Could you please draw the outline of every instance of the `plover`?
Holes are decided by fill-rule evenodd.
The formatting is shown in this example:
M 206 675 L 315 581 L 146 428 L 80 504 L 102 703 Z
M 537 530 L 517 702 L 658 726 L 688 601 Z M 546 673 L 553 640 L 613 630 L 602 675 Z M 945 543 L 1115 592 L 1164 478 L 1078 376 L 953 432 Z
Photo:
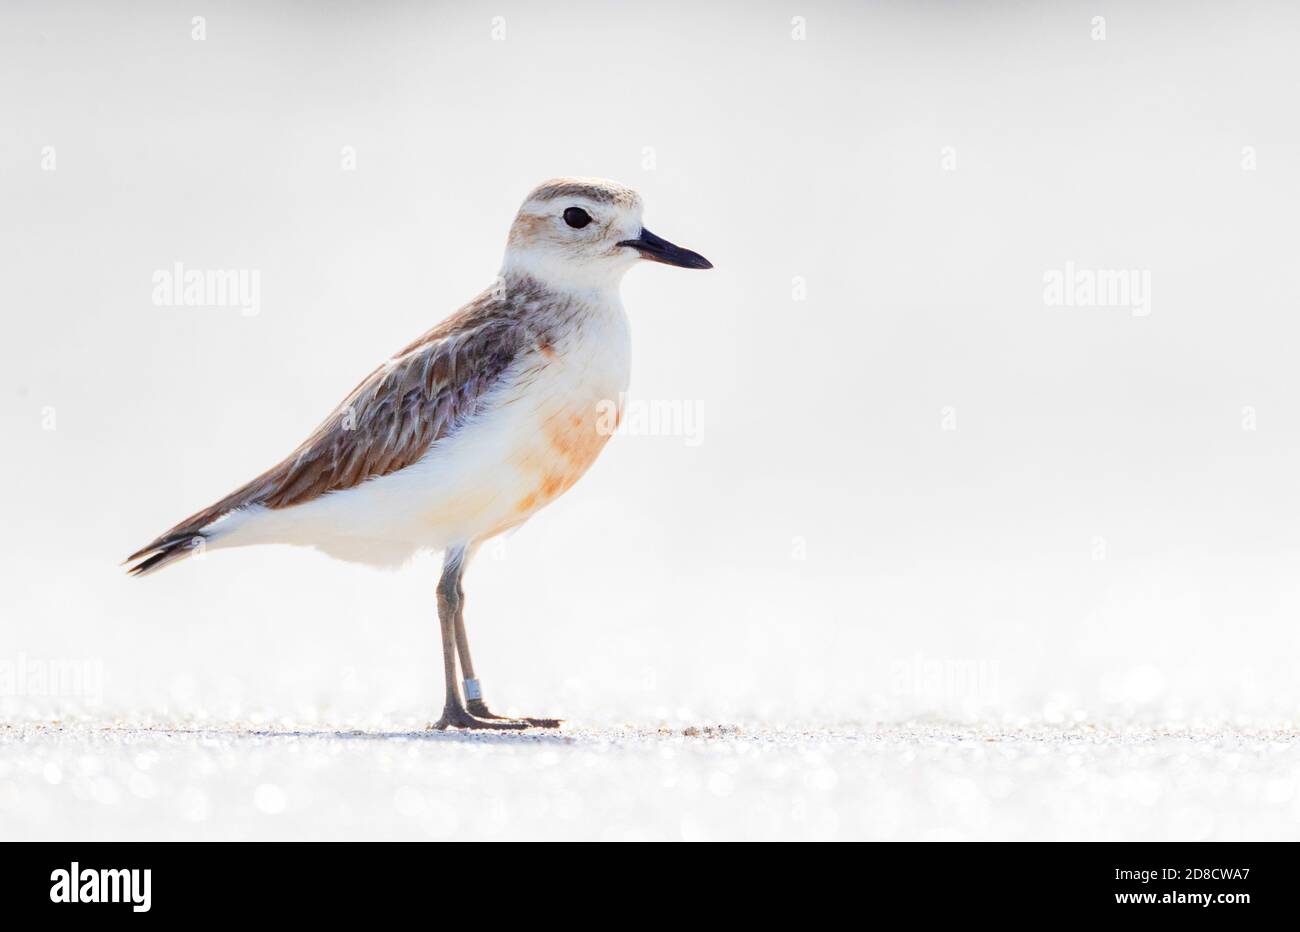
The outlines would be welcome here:
M 662 239 L 642 226 L 642 198 L 629 188 L 601 179 L 563 178 L 543 183 L 528 196 L 511 225 L 502 269 L 494 285 L 373 371 L 299 447 L 282 462 L 219 501 L 176 525 L 127 559 L 132 575 L 147 575 L 197 552 L 267 543 L 310 545 L 334 557 L 376 565 L 399 566 L 418 551 L 443 551 L 443 569 L 436 589 L 445 679 L 445 706 L 434 727 L 509 729 L 558 726 L 557 720 L 497 717 L 485 704 L 466 638 L 462 575 L 481 543 L 518 526 L 570 488 L 587 470 L 610 437 L 610 424 L 597 410 L 623 398 L 629 382 L 630 332 L 618 288 L 624 273 L 640 259 L 697 270 L 713 267 L 704 257 Z M 466 701 L 461 698 L 456 668 L 459 657 Z

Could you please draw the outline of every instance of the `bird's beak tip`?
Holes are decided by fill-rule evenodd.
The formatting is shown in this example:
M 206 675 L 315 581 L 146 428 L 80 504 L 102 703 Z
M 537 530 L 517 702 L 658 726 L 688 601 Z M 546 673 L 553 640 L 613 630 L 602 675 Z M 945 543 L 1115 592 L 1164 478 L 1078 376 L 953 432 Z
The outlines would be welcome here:
M 701 255 L 678 246 L 642 228 L 639 238 L 621 241 L 619 245 L 634 248 L 646 259 L 678 267 L 692 269 L 713 269 L 712 263 Z

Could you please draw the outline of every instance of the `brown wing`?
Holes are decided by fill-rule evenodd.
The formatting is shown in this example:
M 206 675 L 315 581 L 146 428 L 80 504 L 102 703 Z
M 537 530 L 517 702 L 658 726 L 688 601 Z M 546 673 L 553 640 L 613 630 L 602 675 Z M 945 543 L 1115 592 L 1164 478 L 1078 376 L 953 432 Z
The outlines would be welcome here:
M 256 504 L 277 509 L 304 503 L 327 493 L 352 488 L 369 479 L 390 474 L 418 461 L 435 441 L 450 435 L 478 408 L 484 396 L 516 358 L 527 337 L 515 318 L 481 299 L 404 349 L 396 358 L 372 372 L 291 456 L 222 500 L 186 519 L 128 558 L 127 562 L 200 536 L 204 528 L 230 512 Z

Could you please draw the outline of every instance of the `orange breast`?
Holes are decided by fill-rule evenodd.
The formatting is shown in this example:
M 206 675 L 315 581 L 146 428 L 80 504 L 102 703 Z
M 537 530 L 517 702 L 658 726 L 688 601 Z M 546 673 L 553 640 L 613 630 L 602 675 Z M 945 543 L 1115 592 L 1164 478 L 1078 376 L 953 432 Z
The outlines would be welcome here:
M 563 407 L 550 412 L 543 417 L 537 434 L 515 459 L 515 464 L 529 476 L 533 488 L 517 501 L 514 510 L 519 517 L 523 518 L 549 503 L 569 489 L 590 467 L 609 438 L 610 432 L 606 420 L 599 417 L 595 403 L 580 408 Z

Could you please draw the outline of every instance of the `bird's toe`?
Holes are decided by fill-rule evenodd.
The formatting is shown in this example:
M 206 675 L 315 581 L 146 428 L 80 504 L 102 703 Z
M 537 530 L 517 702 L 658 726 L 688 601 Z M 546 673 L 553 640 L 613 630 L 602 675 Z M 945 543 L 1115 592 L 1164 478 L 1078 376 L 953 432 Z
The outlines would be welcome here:
M 530 727 L 526 721 L 503 719 L 495 719 L 489 720 L 476 717 L 464 709 L 445 709 L 443 715 L 438 721 L 427 726 L 426 730 L 446 730 L 450 728 L 473 730 L 520 730 Z
M 513 721 L 522 723 L 527 727 L 545 728 L 552 729 L 561 727 L 562 720 L 551 718 L 542 718 L 522 716 L 511 717 L 498 715 L 490 711 L 482 699 L 473 699 L 466 703 L 468 712 L 473 716 L 479 719 L 491 721 Z

